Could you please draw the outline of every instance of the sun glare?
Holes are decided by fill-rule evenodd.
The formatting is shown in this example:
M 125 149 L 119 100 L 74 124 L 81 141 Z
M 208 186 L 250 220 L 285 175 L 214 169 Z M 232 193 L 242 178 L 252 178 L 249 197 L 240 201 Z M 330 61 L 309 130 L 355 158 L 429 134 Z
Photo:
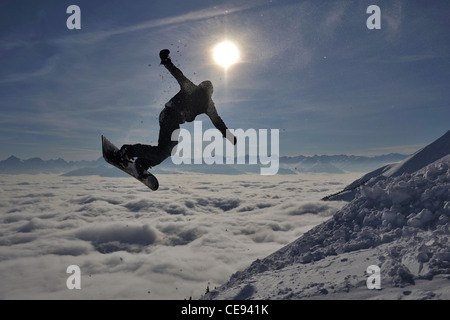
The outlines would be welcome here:
M 235 44 L 232 44 L 234 43 L 228 41 L 224 41 L 215 46 L 213 50 L 213 56 L 216 63 L 226 69 L 232 65 L 238 62 L 240 57 L 239 55 L 239 51 Z

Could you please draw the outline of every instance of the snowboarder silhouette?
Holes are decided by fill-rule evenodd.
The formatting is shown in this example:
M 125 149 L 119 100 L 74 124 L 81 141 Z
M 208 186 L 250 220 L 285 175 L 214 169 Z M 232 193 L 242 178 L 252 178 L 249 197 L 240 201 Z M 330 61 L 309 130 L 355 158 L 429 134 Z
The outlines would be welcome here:
M 212 99 L 213 87 L 211 81 L 203 81 L 197 86 L 191 81 L 173 64 L 169 55 L 171 51 L 164 49 L 159 52 L 161 63 L 172 75 L 176 79 L 180 86 L 180 90 L 165 106 L 159 116 L 160 132 L 157 146 L 138 144 L 130 145 L 126 144 L 121 147 L 120 152 L 120 157 L 126 161 L 133 158 L 137 158 L 135 161 L 136 168 L 140 177 L 144 178 L 150 175 L 146 170 L 161 163 L 167 158 L 171 156 L 173 148 L 178 145 L 178 135 L 171 136 L 175 131 L 180 128 L 180 124 L 187 122 L 192 122 L 199 115 L 204 113 L 208 115 L 214 125 L 222 134 L 224 138 L 228 138 L 233 144 L 236 144 L 236 137 L 229 132 L 225 124 L 218 114 L 214 103 Z

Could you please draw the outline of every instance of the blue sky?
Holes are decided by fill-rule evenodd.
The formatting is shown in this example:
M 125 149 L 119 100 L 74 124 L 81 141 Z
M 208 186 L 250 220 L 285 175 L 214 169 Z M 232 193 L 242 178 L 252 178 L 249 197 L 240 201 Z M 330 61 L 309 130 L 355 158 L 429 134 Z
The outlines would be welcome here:
M 371 155 L 395 152 L 411 153 L 438 138 L 449 129 L 450 31 L 450 4 L 449 0 L 415 1 L 287 1 L 268 0 L 230 1 L 209 0 L 179 1 L 166 0 L 64 1 L 5 0 L 0 3 L 0 57 L 3 65 L 0 71 L 0 160 L 13 154 L 24 159 L 36 156 L 45 159 L 62 157 L 67 160 L 91 160 L 100 157 L 100 136 L 104 134 L 119 146 L 124 143 L 155 143 L 159 131 L 158 116 L 164 105 L 178 90 L 177 84 L 159 63 L 158 50 L 169 47 L 175 63 L 196 83 L 209 79 L 215 86 L 214 98 L 219 113 L 230 128 L 280 129 L 280 155 L 345 154 Z M 241 61 L 226 72 L 213 62 L 211 49 L 224 38 L 234 41 L 240 49 Z M 81 7 L 81 30 L 68 30 L 66 9 L 71 3 Z M 366 9 L 373 3 L 381 8 L 381 30 L 368 30 Z M 210 127 L 208 117 L 200 116 L 204 129 Z M 185 124 L 184 128 L 193 129 L 192 124 Z

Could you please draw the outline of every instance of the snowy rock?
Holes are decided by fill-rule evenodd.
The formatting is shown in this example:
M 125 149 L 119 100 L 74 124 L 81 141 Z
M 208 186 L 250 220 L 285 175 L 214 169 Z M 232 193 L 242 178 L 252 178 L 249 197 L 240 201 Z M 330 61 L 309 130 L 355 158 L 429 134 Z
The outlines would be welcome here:
M 392 282 L 395 287 L 402 287 L 411 284 L 415 284 L 413 275 L 410 271 L 405 265 L 401 264 L 394 264 L 387 272 L 388 276 L 392 277 Z
M 443 207 L 443 213 L 447 215 L 448 216 L 450 216 L 450 203 L 449 201 L 445 201 Z
M 408 226 L 419 228 L 425 227 L 427 224 L 434 220 L 435 216 L 430 210 L 426 209 L 422 209 L 417 215 L 411 218 L 407 221 Z

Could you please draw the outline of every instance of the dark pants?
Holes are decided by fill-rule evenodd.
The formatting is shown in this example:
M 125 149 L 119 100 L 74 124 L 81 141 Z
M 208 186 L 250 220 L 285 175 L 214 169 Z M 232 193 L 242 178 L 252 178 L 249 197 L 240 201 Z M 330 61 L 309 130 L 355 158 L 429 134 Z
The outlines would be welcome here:
M 175 110 L 166 106 L 160 114 L 159 119 L 160 129 L 158 142 L 157 146 L 139 144 L 131 145 L 127 145 L 127 155 L 131 158 L 137 158 L 136 162 L 136 166 L 143 170 L 147 170 L 149 168 L 159 164 L 172 155 L 173 148 L 177 146 L 179 131 L 176 130 L 180 129 L 180 124 L 182 121 L 180 114 Z M 172 135 L 175 130 L 177 135 L 173 135 L 174 142 L 172 139 Z

